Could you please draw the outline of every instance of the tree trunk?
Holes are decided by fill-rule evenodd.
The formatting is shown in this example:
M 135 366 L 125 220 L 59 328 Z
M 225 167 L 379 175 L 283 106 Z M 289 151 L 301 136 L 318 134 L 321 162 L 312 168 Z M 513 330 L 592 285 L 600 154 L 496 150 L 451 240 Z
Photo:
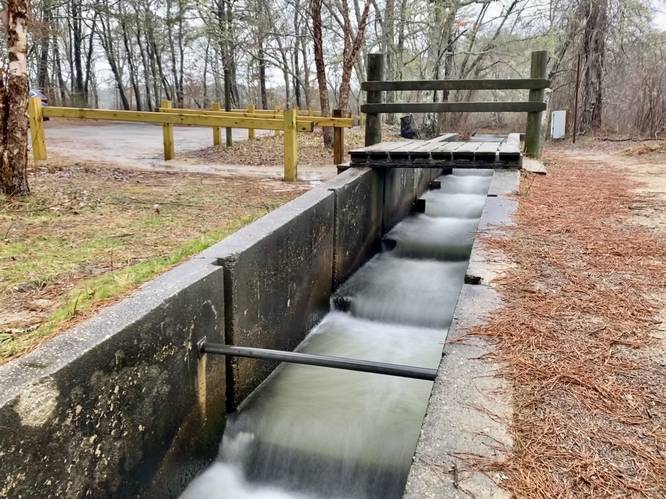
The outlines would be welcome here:
M 330 115 L 330 107 L 328 93 L 327 82 L 323 51 L 322 22 L 321 14 L 322 0 L 311 0 L 311 7 L 310 12 L 312 20 L 312 26 L 314 49 L 314 55 L 319 93 L 321 112 L 322 117 Z M 325 147 L 332 147 L 333 141 L 333 132 L 332 128 L 327 127 L 323 129 L 323 140 Z
M 582 133 L 600 129 L 602 121 L 603 93 L 603 77 L 606 51 L 605 38 L 608 27 L 608 0 L 586 0 L 583 10 L 583 15 L 586 20 L 584 32 L 583 53 L 585 58 L 583 86 L 582 91 L 582 111 L 580 119 L 580 129 Z
M 259 45 L 258 55 L 259 77 L 260 91 L 261 109 L 268 109 L 268 104 L 266 84 L 266 64 L 265 60 L 263 44 L 263 40 L 259 40 Z
M 347 4 L 347 0 L 342 0 L 342 13 L 344 20 L 343 36 L 344 40 L 343 59 L 343 67 L 338 102 L 338 108 L 346 112 L 348 105 L 351 74 L 357 55 L 362 45 L 370 7 L 372 4 L 371 0 L 367 1 L 358 22 L 358 28 L 355 36 L 352 40 L 351 28 L 351 24 L 349 20 Z
M 27 21 L 29 10 L 29 0 L 8 0 L 6 6 L 6 43 L 9 61 L 7 74 L 0 71 L 0 192 L 12 196 L 22 196 L 30 194 L 27 175 L 28 130 L 27 105 L 29 86 L 27 67 Z

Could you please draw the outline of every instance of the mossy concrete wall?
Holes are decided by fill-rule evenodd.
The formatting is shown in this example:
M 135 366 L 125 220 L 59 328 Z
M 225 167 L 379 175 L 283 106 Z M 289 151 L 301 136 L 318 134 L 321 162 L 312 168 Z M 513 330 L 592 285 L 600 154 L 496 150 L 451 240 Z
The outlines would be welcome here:
M 209 262 L 193 261 L 182 265 L 146 285 L 131 297 L 107 309 L 85 324 L 59 335 L 23 357 L 0 367 L 0 429 L 0 497 L 68 497 L 168 497 L 173 495 L 215 455 L 217 441 L 223 429 L 224 384 L 197 383 L 197 370 L 207 374 L 199 379 L 224 379 L 223 359 L 208 359 L 207 365 L 202 365 L 193 349 L 194 342 L 203 335 L 223 341 L 223 270 Z
M 292 201 L 137 290 L 132 296 L 110 307 L 78 327 L 61 334 L 26 355 L 0 367 L 0 497 L 177 497 L 191 478 L 214 459 L 224 426 L 225 411 L 233 410 L 275 367 L 269 362 L 196 355 L 196 342 L 204 337 L 213 342 L 291 350 L 328 310 L 331 292 L 378 250 L 382 232 L 408 214 L 414 201 L 427 184 L 420 173 L 416 181 L 413 170 L 380 171 L 354 168 Z

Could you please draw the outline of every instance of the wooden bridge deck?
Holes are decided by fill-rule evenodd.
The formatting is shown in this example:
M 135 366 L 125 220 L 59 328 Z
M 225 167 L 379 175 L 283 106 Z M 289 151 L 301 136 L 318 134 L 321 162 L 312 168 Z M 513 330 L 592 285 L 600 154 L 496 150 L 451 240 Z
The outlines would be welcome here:
M 522 154 L 519 134 L 509 134 L 508 136 L 482 135 L 473 136 L 468 141 L 460 141 L 458 134 L 446 134 L 430 140 L 406 140 L 395 142 L 384 142 L 370 146 L 350 151 L 351 160 L 350 167 L 357 167 L 432 168 L 448 167 L 469 168 L 520 168 L 522 164 Z

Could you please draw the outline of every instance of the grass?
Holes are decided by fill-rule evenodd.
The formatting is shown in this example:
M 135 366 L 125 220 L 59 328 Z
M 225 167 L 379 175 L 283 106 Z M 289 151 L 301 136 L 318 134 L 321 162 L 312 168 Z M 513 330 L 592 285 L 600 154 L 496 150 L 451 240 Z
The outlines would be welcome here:
M 104 305 L 114 301 L 188 257 L 197 253 L 297 195 L 303 190 L 302 184 L 287 188 L 283 183 L 239 178 L 233 179 L 202 175 L 141 172 L 75 166 L 41 171 L 31 177 L 33 195 L 21 201 L 0 200 L 0 364 L 29 350 L 44 340 L 84 319 Z
M 231 224 L 223 230 L 212 231 L 194 240 L 187 242 L 165 256 L 154 257 L 122 269 L 94 278 L 83 281 L 60 301 L 61 303 L 48 319 L 33 330 L 17 337 L 6 333 L 0 333 L 0 359 L 8 359 L 28 350 L 42 340 L 52 335 L 77 316 L 85 314 L 122 295 L 162 273 L 187 258 L 198 253 L 261 216 L 265 213 L 260 211 L 254 215 L 245 217 Z M 105 241 L 102 247 L 106 247 L 109 241 Z

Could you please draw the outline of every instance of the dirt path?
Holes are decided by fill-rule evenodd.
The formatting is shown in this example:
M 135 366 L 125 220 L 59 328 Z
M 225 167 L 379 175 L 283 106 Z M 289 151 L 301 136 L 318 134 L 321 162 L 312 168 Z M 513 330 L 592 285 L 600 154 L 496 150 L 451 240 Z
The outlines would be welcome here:
M 210 128 L 184 127 L 174 127 L 176 158 L 168 162 L 162 160 L 162 130 L 160 126 L 147 124 L 94 122 L 88 121 L 52 120 L 46 123 L 46 138 L 50 161 L 60 164 L 79 163 L 147 171 L 202 173 L 231 177 L 241 176 L 282 179 L 281 151 L 275 151 L 275 161 L 267 162 L 267 166 L 242 164 L 238 159 L 224 161 L 208 158 L 199 160 L 195 152 L 211 147 L 212 133 Z M 329 161 L 321 166 L 299 165 L 299 178 L 305 182 L 316 183 L 335 176 L 336 170 Z M 235 149 L 242 153 L 243 145 L 247 138 L 247 130 L 233 129 Z M 270 132 L 257 130 L 257 136 L 267 136 Z
M 476 463 L 483 469 L 503 472 L 507 479 L 501 483 L 516 497 L 666 497 L 666 349 L 664 329 L 666 297 L 665 156 L 630 158 L 616 151 L 558 147 L 548 153 L 549 175 L 523 178 L 516 228 L 509 237 L 486 240 L 487 245 L 508 255 L 514 266 L 494 283 L 506 305 L 474 333 L 494 340 L 497 346 L 494 358 L 504 366 L 502 373 L 513 385 L 513 416 L 510 426 L 514 444 L 507 461 Z

